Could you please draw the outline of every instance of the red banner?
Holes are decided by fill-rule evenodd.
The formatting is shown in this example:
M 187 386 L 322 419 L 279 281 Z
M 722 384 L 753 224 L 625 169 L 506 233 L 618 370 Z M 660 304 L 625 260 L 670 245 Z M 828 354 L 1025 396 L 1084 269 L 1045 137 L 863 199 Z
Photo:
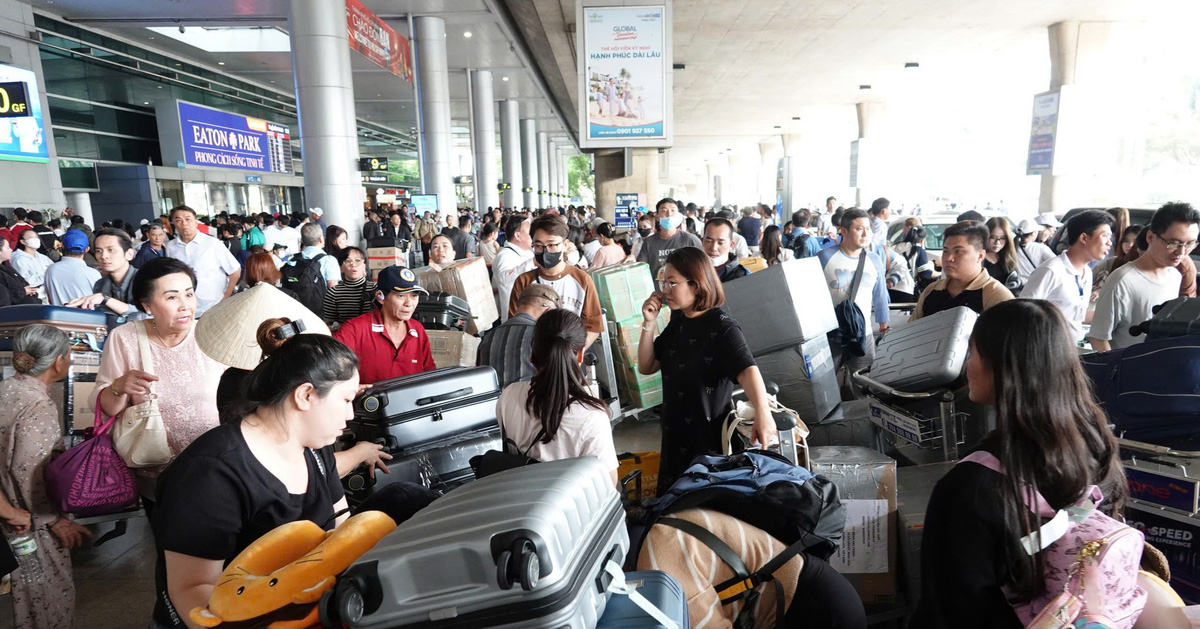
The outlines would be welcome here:
M 407 38 L 399 34 L 358 0 L 346 0 L 346 13 L 350 47 L 359 52 L 376 64 L 405 79 L 411 83 L 413 79 L 410 44 Z

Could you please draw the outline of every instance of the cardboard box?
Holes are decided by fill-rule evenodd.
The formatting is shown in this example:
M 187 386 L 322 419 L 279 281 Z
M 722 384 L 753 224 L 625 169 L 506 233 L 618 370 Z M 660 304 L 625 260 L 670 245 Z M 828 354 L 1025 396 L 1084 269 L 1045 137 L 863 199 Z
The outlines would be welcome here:
M 426 332 L 430 340 L 432 356 L 437 367 L 440 368 L 456 366 L 475 366 L 480 339 L 465 332 L 445 330 L 427 330 Z
M 369 269 L 380 269 L 395 265 L 403 266 L 407 266 L 408 262 L 408 255 L 406 251 L 397 247 L 376 247 L 367 249 L 367 263 Z
M 1200 604 L 1200 520 L 1195 516 L 1190 517 L 1137 500 L 1129 500 L 1125 510 L 1126 523 L 1145 533 L 1145 540 L 1165 554 L 1171 571 L 1171 586 L 1187 603 Z
M 589 272 L 594 282 L 601 305 L 610 320 L 619 321 L 641 316 L 642 304 L 657 290 L 647 263 L 629 263 L 605 267 Z
M 921 584 L 921 552 L 924 521 L 931 495 L 936 483 L 953 467 L 955 463 L 937 463 L 933 464 L 897 468 L 897 477 L 898 557 L 899 566 L 902 576 L 903 590 L 909 603 L 914 603 L 920 598 Z
M 897 502 L 896 461 L 874 450 L 858 447 L 826 446 L 810 448 L 811 470 L 832 480 L 837 487 L 847 513 L 847 523 L 839 550 L 829 560 L 830 565 L 853 585 L 865 604 L 889 604 L 895 602 L 897 591 L 897 527 L 896 516 Z
M 769 267 L 766 261 L 762 256 L 753 256 L 739 259 L 739 264 L 752 273 L 764 270 Z
M 445 292 L 461 298 L 467 301 L 472 318 L 468 320 L 466 331 L 475 335 L 491 327 L 498 320 L 499 315 L 486 264 L 481 256 L 457 261 L 439 269 L 432 266 L 427 266 L 414 269 L 419 284 L 430 292 Z
M 640 314 L 635 317 L 610 323 L 610 333 L 613 350 L 614 362 L 619 362 L 632 367 L 636 367 L 638 358 L 638 349 L 640 345 L 641 329 L 644 320 Z M 666 317 L 661 315 L 657 321 L 655 336 L 662 333 L 666 326 Z
M 658 477 L 661 461 L 661 453 L 656 451 L 644 451 L 627 453 L 618 455 L 619 464 L 618 471 L 618 479 L 621 479 L 634 470 L 642 470 L 641 485 L 642 490 L 641 499 L 654 498 L 657 491 Z M 631 485 L 630 490 L 634 489 Z
M 755 357 L 764 380 L 775 383 L 780 389 L 777 399 L 784 406 L 796 411 L 804 422 L 811 424 L 819 422 L 833 411 L 841 401 L 840 392 L 830 347 L 826 336 L 822 335 L 800 345 Z
M 823 269 L 817 258 L 805 258 L 786 262 L 724 284 L 727 311 L 737 320 L 752 354 L 758 356 L 797 345 L 825 334 L 838 327 Z
M 622 364 L 613 366 L 616 372 L 618 385 L 618 397 L 624 406 L 632 406 L 638 408 L 649 408 L 662 404 L 663 396 L 661 373 L 656 373 L 648 376 L 637 373 L 636 367 Z
M 807 439 L 809 446 L 858 446 L 883 451 L 882 430 L 870 421 L 870 400 L 841 401 L 827 417 L 817 423 L 808 423 L 810 433 Z

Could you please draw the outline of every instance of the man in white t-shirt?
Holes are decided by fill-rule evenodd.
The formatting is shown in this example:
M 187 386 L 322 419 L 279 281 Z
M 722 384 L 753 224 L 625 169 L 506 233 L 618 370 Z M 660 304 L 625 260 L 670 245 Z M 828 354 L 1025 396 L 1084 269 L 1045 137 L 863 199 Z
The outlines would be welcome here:
M 291 227 L 287 224 L 288 217 L 282 213 L 275 216 L 273 224 L 264 228 L 265 248 L 270 251 L 276 243 L 285 245 L 286 249 L 280 257 L 286 260 L 288 256 L 299 252 L 301 248 L 300 243 L 301 238 L 299 230 Z
M 596 229 L 606 222 L 600 218 L 594 218 L 587 223 L 585 237 L 587 240 L 583 247 L 583 254 L 589 266 L 592 265 L 595 255 L 600 249 L 602 245 L 596 233 Z
M 530 219 L 519 215 L 512 215 L 507 218 L 504 226 L 506 242 L 496 255 L 492 263 L 492 285 L 496 296 L 501 324 L 508 319 L 509 303 L 513 286 L 520 275 L 534 268 L 533 254 L 531 250 L 532 243 L 529 230 Z
M 1016 230 L 1017 262 L 1017 273 L 1023 282 L 1027 282 L 1033 271 L 1056 256 L 1048 246 L 1036 241 L 1037 236 L 1043 228 L 1031 219 L 1025 219 L 1020 222 Z
M 195 293 L 197 318 L 218 302 L 232 295 L 242 273 L 241 266 L 229 251 L 217 238 L 199 232 L 196 212 L 185 204 L 174 208 L 170 212 L 170 218 L 175 228 L 177 238 L 168 242 L 166 246 L 166 255 L 184 262 L 192 268 L 196 277 Z
M 1144 340 L 1145 336 L 1133 337 L 1128 329 L 1153 317 L 1153 307 L 1179 296 L 1181 276 L 1176 267 L 1196 246 L 1200 228 L 1200 213 L 1187 203 L 1168 203 L 1155 213 L 1145 234 L 1148 244 L 1146 252 L 1135 261 L 1124 265 L 1108 276 L 1098 297 L 1089 337 L 1092 347 L 1097 351 L 1124 348 Z
M 872 319 L 878 322 L 880 332 L 886 332 L 890 318 L 888 307 L 889 300 L 886 285 L 886 268 L 882 260 L 870 250 L 871 232 L 869 216 L 863 210 L 851 209 L 843 214 L 839 229 L 842 239 L 838 247 L 829 247 L 817 253 L 817 257 L 821 261 L 833 303 L 837 305 L 850 297 L 850 290 L 862 255 L 868 256 L 858 290 L 853 299 L 861 311 L 867 326 L 866 356 L 861 357 L 843 357 L 852 370 L 868 367 L 874 360 L 874 342 L 871 326 Z
M 1111 215 L 1102 210 L 1089 210 L 1075 215 L 1067 224 L 1069 248 L 1062 254 L 1042 265 L 1032 273 L 1021 294 L 1024 299 L 1044 299 L 1056 305 L 1072 327 L 1075 340 L 1082 338 L 1082 325 L 1091 321 L 1091 314 L 1088 309 L 1092 287 L 1092 272 L 1089 264 L 1103 259 L 1111 246 L 1114 221 Z

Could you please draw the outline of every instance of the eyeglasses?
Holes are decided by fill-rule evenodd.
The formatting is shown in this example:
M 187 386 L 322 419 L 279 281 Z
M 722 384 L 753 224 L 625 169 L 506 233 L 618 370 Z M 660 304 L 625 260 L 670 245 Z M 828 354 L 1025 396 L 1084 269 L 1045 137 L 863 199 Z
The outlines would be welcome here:
M 535 253 L 543 253 L 545 252 L 556 253 L 561 251 L 564 243 L 560 241 L 555 243 L 550 243 L 546 245 L 540 245 L 534 244 L 531 250 Z
M 669 292 L 673 290 L 679 286 L 690 282 L 690 280 L 683 282 L 673 282 L 665 280 L 658 280 L 658 286 L 662 292 Z
M 344 264 L 351 266 L 355 266 L 360 265 L 366 262 L 361 258 L 347 258 Z
M 1161 234 L 1156 234 L 1159 236 L 1168 252 L 1191 251 L 1197 247 L 1198 243 L 1197 241 L 1182 242 L 1178 241 L 1169 241 L 1163 240 Z
M 1002 237 L 989 237 L 989 242 L 1004 242 L 1006 241 L 1006 237 L 1000 236 Z

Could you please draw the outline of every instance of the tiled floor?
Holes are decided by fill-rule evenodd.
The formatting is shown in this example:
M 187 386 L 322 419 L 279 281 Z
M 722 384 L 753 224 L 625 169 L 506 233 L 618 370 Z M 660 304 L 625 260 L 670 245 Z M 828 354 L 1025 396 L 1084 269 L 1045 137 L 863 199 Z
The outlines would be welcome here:
M 80 629 L 141 629 L 147 626 L 153 605 L 154 569 L 155 554 L 153 541 L 145 517 L 138 517 L 129 522 L 127 533 L 96 548 L 78 549 L 73 554 L 76 594 L 75 628 Z M 659 448 L 661 434 L 657 420 L 639 421 L 631 419 L 614 426 L 614 440 L 617 452 L 655 450 Z M 13 628 L 10 596 L 0 596 L 0 629 Z M 111 524 L 95 528 L 98 536 L 111 529 Z

